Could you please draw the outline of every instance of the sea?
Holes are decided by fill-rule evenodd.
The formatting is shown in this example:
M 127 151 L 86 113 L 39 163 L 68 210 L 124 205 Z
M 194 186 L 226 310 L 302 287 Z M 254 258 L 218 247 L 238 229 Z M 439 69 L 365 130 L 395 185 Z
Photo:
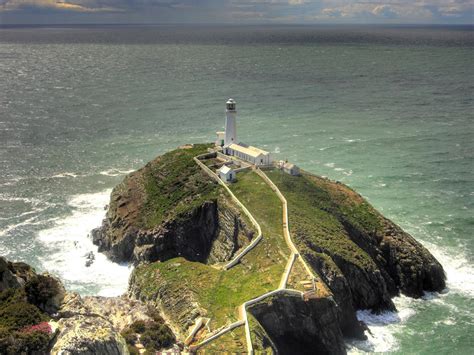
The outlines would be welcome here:
M 115 296 L 125 292 L 132 267 L 110 262 L 91 242 L 90 231 L 101 224 L 112 188 L 127 174 L 162 153 L 186 143 L 211 142 L 224 125 L 225 102 L 230 96 L 237 101 L 237 127 L 239 140 L 271 151 L 276 159 L 287 159 L 308 171 L 340 181 L 354 188 L 382 213 L 410 233 L 437 257 L 447 273 L 447 288 L 441 293 L 427 293 L 422 299 L 394 298 L 398 311 L 376 314 L 359 310 L 358 317 L 370 326 L 368 341 L 349 342 L 349 353 L 440 354 L 474 354 L 474 42 L 474 26 L 246 26 L 97 26 L 0 26 L 0 256 L 32 264 L 37 270 L 58 274 L 69 290 L 85 295 Z M 92 252 L 94 263 L 87 268 L 86 256 Z

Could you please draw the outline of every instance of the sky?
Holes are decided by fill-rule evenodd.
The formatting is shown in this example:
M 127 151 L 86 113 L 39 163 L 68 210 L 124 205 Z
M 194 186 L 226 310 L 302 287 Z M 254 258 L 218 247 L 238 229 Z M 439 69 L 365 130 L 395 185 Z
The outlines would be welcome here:
M 133 24 L 147 23 L 160 24 L 164 23 L 245 24 L 325 24 L 329 23 L 346 24 L 474 24 L 474 0 L 333 0 L 0 0 L 0 24 L 60 24 L 89 23 L 114 23 Z

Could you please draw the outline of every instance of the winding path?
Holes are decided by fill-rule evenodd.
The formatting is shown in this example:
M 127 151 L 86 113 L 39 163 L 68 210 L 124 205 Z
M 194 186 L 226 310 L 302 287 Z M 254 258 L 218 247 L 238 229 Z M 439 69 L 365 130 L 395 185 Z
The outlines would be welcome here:
M 296 247 L 291 238 L 289 230 L 287 201 L 276 185 L 272 182 L 264 172 L 257 167 L 252 168 L 277 195 L 282 203 L 283 211 L 283 234 L 286 242 L 291 252 L 291 254 L 286 265 L 278 288 L 243 303 L 239 308 L 239 320 L 224 327 L 199 343 L 191 347 L 191 350 L 196 350 L 235 328 L 244 325 L 245 329 L 248 354 L 254 354 L 251 338 L 250 328 L 247 315 L 247 307 L 252 305 L 270 296 L 280 293 L 300 296 L 304 299 L 304 292 L 286 288 L 291 271 L 296 260 L 300 259 L 309 277 L 313 284 L 313 291 L 315 288 L 315 279 L 314 275 L 304 259 L 300 255 Z M 238 264 L 241 258 L 245 255 L 257 245 L 263 237 L 260 226 L 257 221 L 249 211 L 232 192 L 225 182 L 220 179 L 217 174 L 204 164 L 199 158 L 207 156 L 207 154 L 194 157 L 195 162 L 212 178 L 225 188 L 234 201 L 241 208 L 257 230 L 257 237 L 252 240 L 251 243 L 240 252 L 230 261 L 221 268 L 227 270 Z M 192 339 L 196 333 L 200 326 L 196 324 L 188 337 Z

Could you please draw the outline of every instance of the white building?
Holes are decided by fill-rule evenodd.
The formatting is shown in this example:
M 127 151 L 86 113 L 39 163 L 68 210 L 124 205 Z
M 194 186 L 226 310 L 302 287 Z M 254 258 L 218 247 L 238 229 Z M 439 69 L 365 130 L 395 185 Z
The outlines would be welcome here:
M 224 153 L 228 155 L 234 156 L 251 163 L 255 165 L 270 165 L 272 162 L 271 156 L 269 152 L 263 150 L 256 147 L 245 145 L 241 143 L 239 144 L 232 144 L 228 146 L 224 147 Z
M 226 113 L 225 132 L 216 132 L 217 136 L 216 146 L 223 147 L 223 153 L 230 156 L 234 156 L 249 163 L 260 166 L 271 165 L 272 163 L 272 158 L 270 153 L 264 150 L 238 142 L 236 128 L 236 101 L 230 98 L 226 103 Z
M 232 169 L 229 167 L 225 165 L 224 165 L 220 168 L 219 168 L 217 172 L 221 180 L 225 181 L 226 182 L 231 182 L 235 181 L 236 177 L 236 172 Z

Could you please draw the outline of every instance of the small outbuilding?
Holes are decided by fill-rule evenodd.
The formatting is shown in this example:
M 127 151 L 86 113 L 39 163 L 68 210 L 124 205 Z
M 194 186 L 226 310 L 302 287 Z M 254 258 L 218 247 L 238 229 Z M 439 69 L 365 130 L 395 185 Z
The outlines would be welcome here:
M 221 180 L 225 181 L 226 182 L 234 182 L 236 179 L 236 171 L 231 168 L 228 166 L 224 165 L 220 168 L 219 168 L 217 172 Z
M 280 160 L 278 164 L 278 167 L 286 173 L 291 175 L 296 176 L 300 175 L 300 171 L 299 167 L 292 163 L 286 162 L 288 161 L 284 161 Z
M 290 163 L 286 163 L 283 165 L 283 169 L 285 173 L 295 176 L 300 175 L 300 172 L 299 167 L 294 164 Z

